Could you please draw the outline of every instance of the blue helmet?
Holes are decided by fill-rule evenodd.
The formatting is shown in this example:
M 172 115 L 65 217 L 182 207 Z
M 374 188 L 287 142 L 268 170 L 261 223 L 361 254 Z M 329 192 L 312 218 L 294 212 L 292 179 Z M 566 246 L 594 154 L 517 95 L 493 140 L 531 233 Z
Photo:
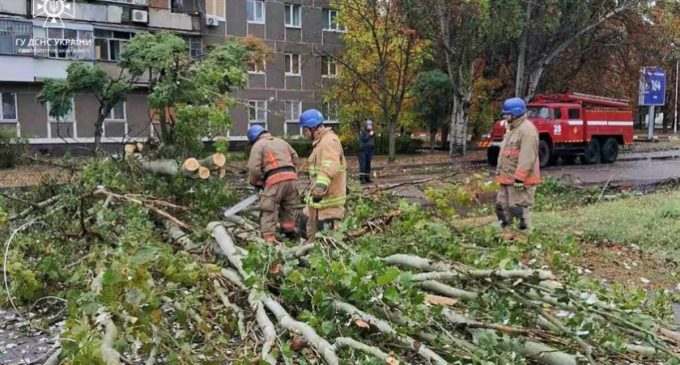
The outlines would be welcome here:
M 319 110 L 315 109 L 308 109 L 300 115 L 299 121 L 301 128 L 316 128 L 324 122 L 324 116 Z
M 512 116 L 513 118 L 517 118 L 525 114 L 527 110 L 526 104 L 524 100 L 520 98 L 511 98 L 504 101 L 502 110 L 502 114 L 507 114 Z
M 265 128 L 260 125 L 254 125 L 248 129 L 247 133 L 247 137 L 250 143 L 254 143 L 262 133 L 267 132 Z

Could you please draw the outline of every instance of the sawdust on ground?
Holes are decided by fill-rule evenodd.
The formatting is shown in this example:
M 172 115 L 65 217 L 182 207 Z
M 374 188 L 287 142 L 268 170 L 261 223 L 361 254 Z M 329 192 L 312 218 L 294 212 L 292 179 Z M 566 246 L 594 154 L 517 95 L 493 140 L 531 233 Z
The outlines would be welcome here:
M 676 289 L 680 287 L 680 276 L 678 272 L 678 263 L 641 250 L 633 246 L 606 242 L 597 244 L 589 243 L 583 243 L 581 247 L 581 255 L 574 258 L 575 264 L 582 268 L 585 274 L 608 283 L 618 283 L 630 288 L 659 289 Z
M 46 165 L 39 165 L 24 165 L 9 169 L 4 169 L 0 170 L 0 188 L 11 188 L 33 186 L 38 185 L 49 180 L 58 183 L 67 183 L 72 176 L 71 172 L 65 169 L 58 167 Z

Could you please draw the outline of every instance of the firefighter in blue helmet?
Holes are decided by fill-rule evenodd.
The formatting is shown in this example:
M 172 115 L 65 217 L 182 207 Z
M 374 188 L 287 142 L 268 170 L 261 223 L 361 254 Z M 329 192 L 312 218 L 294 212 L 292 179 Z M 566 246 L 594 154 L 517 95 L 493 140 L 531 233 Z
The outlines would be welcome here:
M 497 168 L 496 182 L 500 185 L 500 190 L 497 196 L 496 212 L 502 228 L 511 228 L 515 221 L 521 232 L 528 232 L 531 227 L 531 221 L 530 210 L 534 202 L 536 187 L 541 181 L 538 147 L 539 143 L 538 133 L 532 122 L 526 118 L 527 106 L 523 99 L 517 98 L 512 98 L 504 101 L 502 113 L 503 117 L 507 122 L 507 132 L 502 143 Z M 514 237 L 511 231 L 506 237 Z
M 296 205 L 300 203 L 297 188 L 297 177 L 296 164 L 298 156 L 295 150 L 285 141 L 272 135 L 260 125 L 254 125 L 247 132 L 248 139 L 252 146 L 248 163 L 249 178 L 250 184 L 263 191 L 260 195 L 261 223 L 262 238 L 270 244 L 278 244 L 275 234 L 278 223 L 284 234 L 290 237 L 294 237 L 296 233 L 295 221 L 296 213 Z
M 346 162 L 342 146 L 339 138 L 330 127 L 324 126 L 324 117 L 321 112 L 315 109 L 310 109 L 302 113 L 299 119 L 300 125 L 303 130 L 305 137 L 313 141 L 313 149 L 308 159 L 308 166 L 311 180 L 311 184 L 306 201 L 305 214 L 308 218 L 306 223 L 307 237 L 312 239 L 317 231 L 327 229 L 334 229 L 340 220 L 344 219 L 346 194 Z

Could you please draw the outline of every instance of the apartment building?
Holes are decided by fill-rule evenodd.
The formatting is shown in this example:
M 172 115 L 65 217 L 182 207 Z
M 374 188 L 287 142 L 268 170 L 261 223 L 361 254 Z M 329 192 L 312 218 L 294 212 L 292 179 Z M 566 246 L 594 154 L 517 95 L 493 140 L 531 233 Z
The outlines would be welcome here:
M 297 118 L 301 111 L 310 107 L 321 108 L 331 122 L 337 121 L 337 106 L 333 103 L 323 103 L 322 91 L 337 74 L 338 68 L 329 58 L 319 56 L 324 52 L 339 52 L 343 30 L 337 21 L 337 13 L 330 8 L 328 1 L 312 0 L 265 1 L 258 0 L 0 0 L 0 128 L 5 129 L 37 146 L 87 144 L 94 140 L 94 119 L 98 104 L 93 95 L 78 95 L 73 99 L 73 111 L 59 122 L 48 116 L 47 107 L 36 101 L 44 79 L 65 77 L 68 65 L 75 61 L 97 63 L 110 72 L 117 72 L 117 63 L 126 44 L 138 31 L 172 31 L 186 39 L 191 56 L 199 58 L 207 47 L 221 43 L 230 38 L 251 36 L 263 39 L 271 50 L 271 56 L 263 63 L 249 65 L 249 79 L 247 88 L 236 95 L 238 105 L 232 110 L 233 128 L 225 133 L 233 140 L 245 140 L 246 129 L 253 124 L 263 124 L 275 134 L 293 136 L 300 134 Z M 104 126 L 103 143 L 119 143 L 128 140 L 143 140 L 154 134 L 144 88 L 142 87 L 113 109 Z

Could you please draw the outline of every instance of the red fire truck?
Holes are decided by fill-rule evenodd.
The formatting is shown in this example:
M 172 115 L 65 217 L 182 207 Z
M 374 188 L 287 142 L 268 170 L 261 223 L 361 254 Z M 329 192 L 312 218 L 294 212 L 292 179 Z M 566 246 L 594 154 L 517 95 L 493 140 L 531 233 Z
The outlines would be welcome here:
M 537 128 L 540 138 L 539 151 L 541 168 L 553 163 L 560 157 L 567 163 L 572 163 L 578 156 L 583 164 L 612 163 L 617 159 L 620 145 L 633 144 L 633 113 L 628 100 L 603 97 L 577 93 L 566 93 L 564 94 L 538 95 L 528 104 L 528 118 Z M 489 164 L 496 165 L 502 140 L 506 130 L 506 122 L 502 120 L 495 123 L 491 132 L 482 139 L 480 146 L 487 148 L 487 157 Z

